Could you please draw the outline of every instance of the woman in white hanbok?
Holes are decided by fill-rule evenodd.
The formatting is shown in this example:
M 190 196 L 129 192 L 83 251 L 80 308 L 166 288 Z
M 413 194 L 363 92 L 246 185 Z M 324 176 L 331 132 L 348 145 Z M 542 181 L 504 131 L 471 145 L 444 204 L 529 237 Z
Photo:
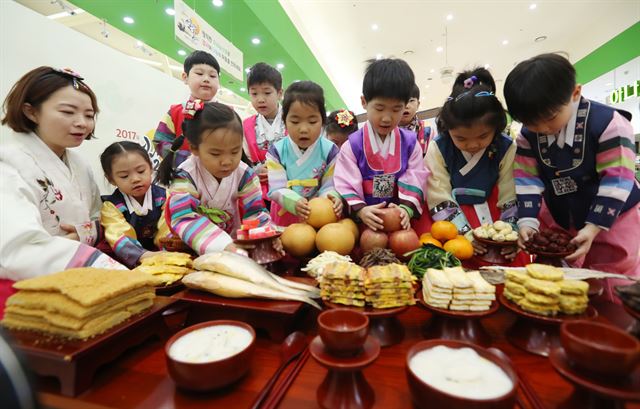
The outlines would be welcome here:
M 26 74 L 15 84 L 4 102 L 4 115 L 1 122 L 13 130 L 2 138 L 0 148 L 0 201 L 2 208 L 0 227 L 0 315 L 6 299 L 11 292 L 11 282 L 55 272 L 70 268 L 87 266 L 117 268 L 125 268 L 93 247 L 100 236 L 99 214 L 101 205 L 99 191 L 89 167 L 77 152 L 71 150 L 93 136 L 97 106 L 95 95 L 78 75 L 68 70 L 59 70 L 49 67 L 39 67 Z

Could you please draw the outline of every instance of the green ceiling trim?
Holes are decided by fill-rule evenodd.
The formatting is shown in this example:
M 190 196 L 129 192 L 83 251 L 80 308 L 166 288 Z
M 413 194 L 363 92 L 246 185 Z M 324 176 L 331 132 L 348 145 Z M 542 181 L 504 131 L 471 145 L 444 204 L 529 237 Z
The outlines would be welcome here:
M 287 83 L 297 79 L 310 79 L 321 84 L 332 84 L 325 72 L 317 62 L 313 54 L 304 40 L 299 34 L 296 28 L 278 1 L 252 0 L 246 0 L 246 4 L 263 22 L 265 26 L 281 44 L 298 62 L 313 61 L 313 64 L 304 64 L 302 68 L 305 74 L 304 78 L 288 78 L 285 76 Z M 346 105 L 334 86 L 327 87 L 323 86 L 328 107 L 328 111 L 339 109 L 346 108 Z
M 215 29 L 243 52 L 243 61 L 245 68 L 261 61 L 274 65 L 282 62 L 285 66 L 282 71 L 285 87 L 295 80 L 311 79 L 324 87 L 327 109 L 336 109 L 344 107 L 345 103 L 278 2 L 274 0 L 225 0 L 222 8 L 213 7 L 211 0 L 185 0 L 185 4 L 194 10 Z M 70 0 L 70 2 L 99 18 L 106 19 L 108 24 L 126 33 L 179 62 L 183 62 L 185 57 L 178 54 L 178 50 L 191 51 L 175 39 L 173 25 L 173 17 L 165 13 L 165 8 L 173 8 L 173 0 Z M 247 93 L 239 89 L 246 86 L 246 73 L 243 82 L 236 80 L 227 73 L 223 73 L 221 80 L 223 86 L 248 99 Z M 132 17 L 136 23 L 129 25 L 123 21 L 124 16 Z M 251 39 L 256 36 L 261 39 L 261 45 L 252 45 Z
M 640 22 L 637 22 L 574 64 L 577 74 L 577 82 L 583 84 L 587 83 L 598 77 L 639 56 L 640 56 Z

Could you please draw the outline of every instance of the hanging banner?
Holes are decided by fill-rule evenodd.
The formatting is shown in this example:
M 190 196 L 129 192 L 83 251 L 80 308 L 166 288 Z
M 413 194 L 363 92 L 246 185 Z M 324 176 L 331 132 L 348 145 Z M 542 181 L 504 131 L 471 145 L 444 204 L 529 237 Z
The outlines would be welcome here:
M 202 50 L 211 53 L 217 60 L 223 70 L 235 78 L 241 81 L 243 80 L 243 53 L 212 27 L 193 10 L 186 5 L 182 0 L 174 0 L 175 19 L 174 20 L 174 29 L 176 38 L 190 48 L 194 50 Z

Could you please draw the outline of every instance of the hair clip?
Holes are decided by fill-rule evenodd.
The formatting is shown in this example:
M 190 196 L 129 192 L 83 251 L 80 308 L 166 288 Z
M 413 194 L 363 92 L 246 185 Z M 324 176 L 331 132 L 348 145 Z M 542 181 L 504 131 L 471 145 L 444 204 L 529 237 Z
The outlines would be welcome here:
M 204 103 L 201 99 L 196 99 L 194 100 L 187 101 L 183 110 L 183 114 L 185 119 L 193 119 L 197 112 L 201 111 L 204 107 Z
M 452 101 L 456 102 L 461 99 L 470 94 L 471 92 L 472 91 L 467 91 L 460 94 L 454 98 L 455 97 L 449 97 L 448 96 L 447 101 Z M 494 96 L 494 92 L 485 91 L 481 91 L 476 93 L 472 96 L 477 97 L 485 97 Z
M 343 128 L 352 125 L 354 117 L 351 113 L 351 112 L 345 109 L 341 109 L 336 115 L 335 118 L 339 126 Z
M 84 80 L 85 79 L 76 72 L 69 68 L 65 68 L 61 69 L 52 67 L 52 69 L 56 72 L 65 76 L 71 77 L 74 89 L 78 90 L 80 87 L 80 82 Z
M 464 80 L 463 84 L 464 88 L 468 89 L 472 88 L 475 83 L 478 82 L 478 78 L 474 75 Z

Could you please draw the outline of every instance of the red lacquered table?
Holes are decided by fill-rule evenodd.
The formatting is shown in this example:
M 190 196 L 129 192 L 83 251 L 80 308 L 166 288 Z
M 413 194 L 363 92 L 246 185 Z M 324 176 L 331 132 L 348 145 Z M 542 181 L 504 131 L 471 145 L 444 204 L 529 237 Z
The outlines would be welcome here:
M 74 398 L 65 397 L 58 394 L 58 385 L 50 378 L 40 378 L 40 398 L 45 407 L 94 409 L 110 407 L 115 408 L 244 408 L 250 406 L 279 364 L 280 345 L 264 337 L 259 337 L 251 370 L 246 377 L 227 390 L 201 394 L 178 391 L 167 373 L 163 348 L 164 342 L 156 339 L 129 351 L 117 360 L 98 371 L 91 389 Z M 423 339 L 422 328 L 427 320 L 431 317 L 430 313 L 416 306 L 412 306 L 398 317 L 405 330 L 405 337 L 401 343 L 382 349 L 376 361 L 363 372 L 375 392 L 375 408 L 413 408 L 405 375 L 406 353 L 412 345 Z M 569 407 L 564 403 L 573 393 L 573 386 L 562 378 L 553 368 L 548 359 L 530 354 L 517 349 L 506 341 L 504 334 L 516 317 L 503 308 L 483 321 L 483 325 L 493 340 L 492 346 L 499 348 L 512 359 L 519 374 L 547 408 Z M 328 371 L 313 359 L 308 359 L 295 379 L 278 407 L 284 409 L 317 408 L 316 391 Z M 618 305 L 594 302 L 600 314 L 598 319 L 608 321 L 623 328 L 631 322 L 631 317 Z M 300 320 L 297 326 L 305 331 L 311 340 L 315 333 L 316 312 L 310 310 Z M 534 407 L 523 392 L 519 391 L 518 407 Z M 295 365 L 290 365 L 281 378 L 285 378 Z M 640 408 L 639 404 L 628 403 L 627 408 Z

